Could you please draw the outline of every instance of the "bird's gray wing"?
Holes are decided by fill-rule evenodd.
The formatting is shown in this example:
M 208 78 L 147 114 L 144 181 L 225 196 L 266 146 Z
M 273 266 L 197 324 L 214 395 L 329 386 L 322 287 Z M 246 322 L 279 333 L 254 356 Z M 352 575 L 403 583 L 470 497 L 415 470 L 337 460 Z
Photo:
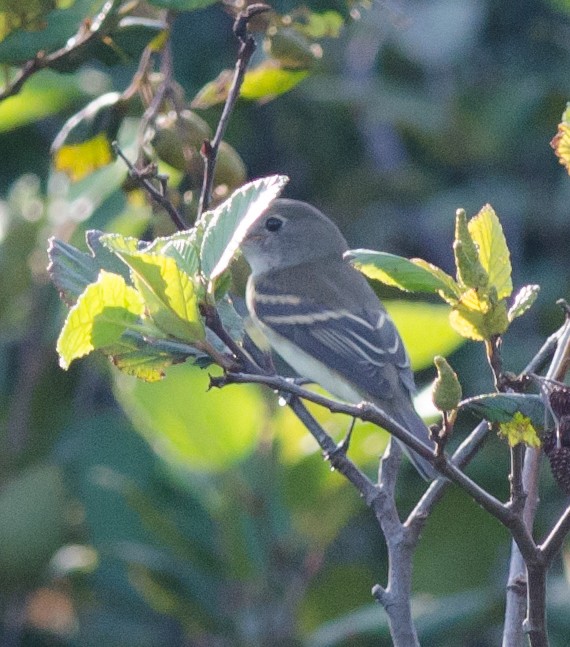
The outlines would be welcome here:
M 374 399 L 390 400 L 401 388 L 400 382 L 409 392 L 415 388 L 407 354 L 395 326 L 378 301 L 374 300 L 365 308 L 357 309 L 341 304 L 334 307 L 304 295 L 275 292 L 261 280 L 253 285 L 249 296 L 250 304 L 260 322 L 282 337 L 295 344 L 307 353 L 321 361 L 325 358 L 328 366 L 357 386 L 358 390 Z

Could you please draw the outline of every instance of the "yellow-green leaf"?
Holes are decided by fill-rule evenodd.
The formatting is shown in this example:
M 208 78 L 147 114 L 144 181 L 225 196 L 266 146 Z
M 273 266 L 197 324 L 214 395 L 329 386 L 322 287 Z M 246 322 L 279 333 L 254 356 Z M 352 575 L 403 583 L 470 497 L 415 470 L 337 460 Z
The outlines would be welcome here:
M 269 100 L 290 90 L 299 83 L 309 74 L 308 70 L 298 69 L 286 69 L 281 67 L 279 62 L 271 59 L 262 63 L 257 67 L 246 71 L 240 93 L 240 97 L 251 100 Z M 225 101 L 234 76 L 233 70 L 224 70 L 212 81 L 206 84 L 197 94 L 191 104 L 191 108 L 204 109 Z
M 392 254 L 363 249 L 349 250 L 345 255 L 358 270 L 371 279 L 378 280 L 387 285 L 411 292 L 443 293 L 459 297 L 460 292 L 453 279 L 442 270 L 420 259 L 409 260 Z
M 111 163 L 114 158 L 110 143 L 106 133 L 102 132 L 91 139 L 79 143 L 64 145 L 54 153 L 53 159 L 55 169 L 65 173 L 74 181 L 79 181 L 96 170 Z
M 453 307 L 450 316 L 450 322 L 452 326 L 461 336 L 478 341 L 489 340 L 494 336 L 504 333 L 508 327 L 509 322 L 507 314 L 506 304 L 504 300 L 497 302 L 490 299 L 485 295 L 482 296 L 473 288 L 463 294 L 459 303 Z
M 488 203 L 480 211 L 468 224 L 468 229 L 472 239 L 478 247 L 479 260 L 488 276 L 489 285 L 495 287 L 499 299 L 505 298 L 511 295 L 513 288 L 511 277 L 511 270 L 510 255 L 501 224 L 493 208 Z
M 146 382 L 154 382 L 163 378 L 165 374 L 163 370 L 173 363 L 172 357 L 164 353 L 154 352 L 150 346 L 148 350 L 127 350 L 111 355 L 111 360 L 118 369 L 125 373 L 136 377 Z
M 57 350 L 62 368 L 67 369 L 73 360 L 86 355 L 92 351 L 110 346 L 116 342 L 127 328 L 138 321 L 144 310 L 144 303 L 140 294 L 132 287 L 127 285 L 121 276 L 101 270 L 97 281 L 87 287 L 69 313 L 57 342 Z
M 558 126 L 558 130 L 551 142 L 551 146 L 554 150 L 556 155 L 559 159 L 560 164 L 562 164 L 570 175 L 570 103 L 568 103 L 565 111 L 563 114 L 561 123 Z
M 513 447 L 517 445 L 521 442 L 530 447 L 539 447 L 541 443 L 540 439 L 530 419 L 522 414 L 518 410 L 513 416 L 512 420 L 508 422 L 500 424 L 499 434 L 506 439 L 510 446 Z
M 245 75 L 240 95 L 244 98 L 252 100 L 268 100 L 285 93 L 289 91 L 309 75 L 308 70 L 295 70 L 282 68 L 271 61 L 269 61 L 249 71 Z
M 204 338 L 205 333 L 198 309 L 198 302 L 193 278 L 179 268 L 174 258 L 166 256 L 142 253 L 122 253 L 121 257 L 132 270 L 134 284 L 142 294 L 150 314 L 156 325 L 166 333 L 185 341 L 193 342 Z
M 484 316 L 482 313 L 458 307 L 453 309 L 449 315 L 449 321 L 454 330 L 460 335 L 465 338 L 477 341 L 484 341 L 486 337 L 485 333 Z

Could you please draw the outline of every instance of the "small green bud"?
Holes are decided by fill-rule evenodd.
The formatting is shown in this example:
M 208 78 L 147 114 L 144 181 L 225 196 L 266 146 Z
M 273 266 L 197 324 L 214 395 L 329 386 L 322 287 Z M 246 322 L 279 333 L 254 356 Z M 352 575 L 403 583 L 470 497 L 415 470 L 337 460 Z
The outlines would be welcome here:
M 432 392 L 432 400 L 436 408 L 441 411 L 450 411 L 455 409 L 459 403 L 462 397 L 462 389 L 456 374 L 443 356 L 435 356 L 434 361 L 438 375 L 433 385 Z

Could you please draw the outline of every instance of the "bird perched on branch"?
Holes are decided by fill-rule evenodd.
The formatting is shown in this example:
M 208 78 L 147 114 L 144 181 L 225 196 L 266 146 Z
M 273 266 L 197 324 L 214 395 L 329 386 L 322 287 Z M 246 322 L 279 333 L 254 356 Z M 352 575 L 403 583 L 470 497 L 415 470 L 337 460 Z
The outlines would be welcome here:
M 262 216 L 253 223 L 241 243 L 241 249 L 252 270 L 248 283 L 246 301 L 253 321 L 276 352 L 301 376 L 318 383 L 333 395 L 351 403 L 367 400 L 375 404 L 425 444 L 433 448 L 427 427 L 414 409 L 411 398 L 415 386 L 408 356 L 397 330 L 366 279 L 342 257 L 349 247 L 336 225 L 318 210 L 307 203 L 280 198 L 274 202 Z M 402 446 L 419 472 L 428 481 L 437 474 L 428 460 Z

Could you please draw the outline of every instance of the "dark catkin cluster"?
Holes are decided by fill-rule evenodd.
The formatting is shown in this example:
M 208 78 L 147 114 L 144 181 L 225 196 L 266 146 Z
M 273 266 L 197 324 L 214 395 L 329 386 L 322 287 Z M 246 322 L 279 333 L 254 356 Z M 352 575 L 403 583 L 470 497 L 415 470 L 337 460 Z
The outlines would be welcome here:
M 549 396 L 550 404 L 554 413 L 558 419 L 558 429 L 548 432 L 543 439 L 543 446 L 550 463 L 552 473 L 560 489 L 566 494 L 570 495 L 570 388 L 561 385 L 553 388 Z

